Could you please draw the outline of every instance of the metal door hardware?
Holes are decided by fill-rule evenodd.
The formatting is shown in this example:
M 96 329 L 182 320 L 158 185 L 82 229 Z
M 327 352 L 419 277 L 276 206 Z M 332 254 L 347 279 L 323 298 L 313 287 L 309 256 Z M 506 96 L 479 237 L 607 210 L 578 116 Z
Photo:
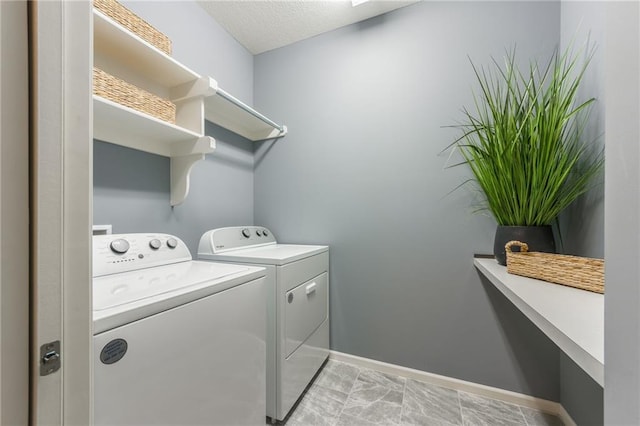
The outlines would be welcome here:
M 60 345 L 60 341 L 56 341 L 44 344 L 40 348 L 40 376 L 45 376 L 53 373 L 60 369 L 61 362 Z

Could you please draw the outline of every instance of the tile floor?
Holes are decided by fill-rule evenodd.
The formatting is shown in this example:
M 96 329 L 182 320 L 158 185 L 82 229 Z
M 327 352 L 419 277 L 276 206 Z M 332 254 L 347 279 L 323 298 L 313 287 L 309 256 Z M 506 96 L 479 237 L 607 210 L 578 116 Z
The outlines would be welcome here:
M 330 359 L 286 421 L 286 426 L 306 426 L 415 425 L 435 426 L 468 425 L 509 426 L 513 425 L 530 426 L 564 426 L 558 417 L 528 408 L 482 397 L 472 394 L 440 387 L 415 380 L 386 374 Z

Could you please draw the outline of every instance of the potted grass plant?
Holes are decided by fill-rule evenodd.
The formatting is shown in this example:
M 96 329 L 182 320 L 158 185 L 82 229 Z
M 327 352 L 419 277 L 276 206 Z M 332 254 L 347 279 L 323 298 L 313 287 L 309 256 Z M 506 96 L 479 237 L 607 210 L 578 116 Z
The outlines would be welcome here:
M 494 245 L 494 254 L 501 265 L 506 263 L 504 245 L 511 240 L 527 241 L 531 251 L 556 252 L 552 227 L 561 212 L 596 183 L 596 177 L 604 166 L 603 150 L 594 150 L 594 145 L 584 140 L 583 135 L 594 97 L 577 103 L 577 91 L 593 52 L 582 63 L 567 50 L 563 53 L 555 52 L 547 63 L 541 67 L 533 61 L 524 73 L 517 65 L 515 49 L 505 56 L 505 63 L 502 67 L 494 59 L 490 68 L 478 67 L 471 62 L 480 89 L 474 93 L 474 109 L 463 108 L 464 119 L 456 126 L 462 135 L 449 146 L 462 154 L 461 164 L 469 167 L 487 203 L 480 208 L 489 210 L 498 223 Z

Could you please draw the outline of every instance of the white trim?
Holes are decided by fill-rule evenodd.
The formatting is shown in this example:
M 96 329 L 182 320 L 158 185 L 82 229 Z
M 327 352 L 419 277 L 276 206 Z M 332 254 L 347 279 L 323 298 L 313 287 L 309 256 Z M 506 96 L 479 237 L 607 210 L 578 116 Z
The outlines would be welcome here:
M 92 35 L 92 4 L 88 1 L 30 1 L 31 103 L 32 205 L 31 226 L 32 296 L 30 425 L 92 425 L 92 288 L 91 284 L 92 152 L 92 99 L 91 95 Z M 60 369 L 45 376 L 40 376 L 40 346 L 56 341 L 61 341 Z
M 638 2 L 606 2 L 604 43 L 601 47 L 605 53 L 604 68 L 605 159 L 605 216 L 604 249 L 606 262 L 605 279 L 607 290 L 605 298 L 605 350 L 604 425 L 640 425 L 640 411 L 637 404 L 640 399 L 640 337 L 637 331 L 640 326 L 640 270 L 638 263 L 640 259 L 640 171 L 638 167 L 640 160 L 640 126 L 638 120 L 640 112 L 640 9 Z
M 20 0 L 10 2 L 0 1 L 0 57 L 2 61 L 0 72 L 0 254 L 2 261 L 0 265 L 0 425 L 28 425 L 29 407 L 29 194 L 29 139 L 28 22 L 27 1 Z
M 360 367 L 416 380 L 447 388 L 470 393 L 538 410 L 558 416 L 567 426 L 577 426 L 560 403 L 502 389 L 462 380 L 414 369 L 348 354 L 331 350 L 330 355 L 331 359 L 356 365 Z

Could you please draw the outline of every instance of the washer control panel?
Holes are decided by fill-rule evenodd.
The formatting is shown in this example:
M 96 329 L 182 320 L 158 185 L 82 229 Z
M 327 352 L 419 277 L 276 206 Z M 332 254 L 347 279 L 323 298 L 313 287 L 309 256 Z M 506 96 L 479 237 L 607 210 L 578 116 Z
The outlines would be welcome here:
M 231 250 L 251 248 L 272 244 L 276 244 L 276 240 L 271 231 L 264 227 L 258 226 L 241 226 L 237 227 L 232 227 L 220 228 L 208 231 L 201 238 L 199 246 L 198 253 L 219 253 Z
M 164 234 L 156 234 L 139 233 L 135 234 L 125 234 L 99 235 L 93 236 L 93 276 L 95 277 L 134 270 L 165 265 L 192 260 L 189 250 L 182 240 L 172 235 Z

